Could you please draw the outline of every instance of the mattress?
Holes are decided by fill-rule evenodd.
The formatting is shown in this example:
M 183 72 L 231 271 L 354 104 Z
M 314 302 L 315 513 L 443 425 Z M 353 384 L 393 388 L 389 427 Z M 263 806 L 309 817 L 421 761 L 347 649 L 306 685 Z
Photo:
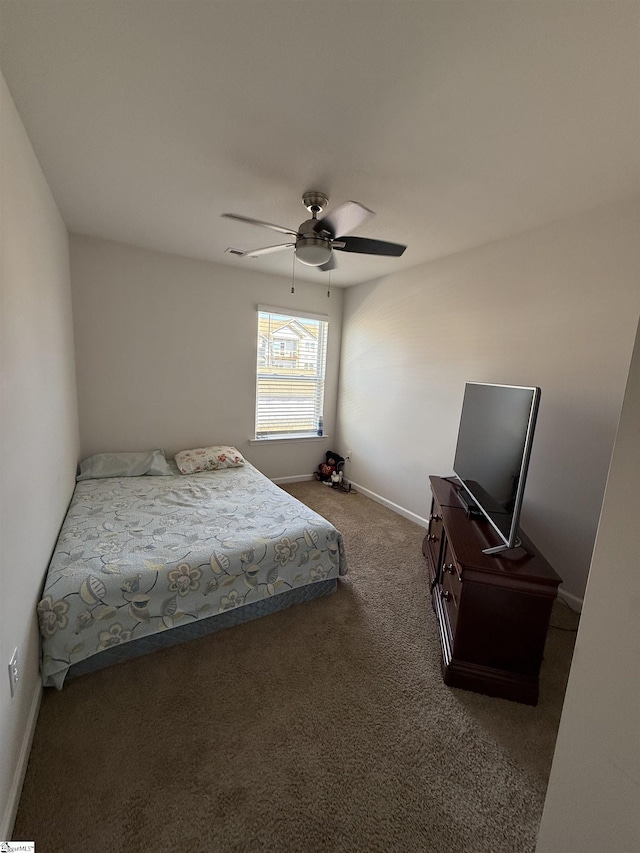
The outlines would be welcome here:
M 41 672 L 44 685 L 61 688 L 69 668 L 88 658 L 159 633 L 169 631 L 306 586 L 337 578 L 347 571 L 342 535 L 331 523 L 268 480 L 250 462 L 240 467 L 188 475 L 125 477 L 78 481 L 49 566 L 38 613 L 42 640 Z

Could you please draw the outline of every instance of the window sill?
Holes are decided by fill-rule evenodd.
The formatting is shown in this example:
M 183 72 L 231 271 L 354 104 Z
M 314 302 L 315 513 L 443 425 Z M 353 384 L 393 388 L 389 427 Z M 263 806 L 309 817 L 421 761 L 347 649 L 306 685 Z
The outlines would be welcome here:
M 265 444 L 297 442 L 319 442 L 329 438 L 326 434 L 319 436 L 298 435 L 294 434 L 286 436 L 270 437 L 249 439 L 249 444 L 254 445 Z

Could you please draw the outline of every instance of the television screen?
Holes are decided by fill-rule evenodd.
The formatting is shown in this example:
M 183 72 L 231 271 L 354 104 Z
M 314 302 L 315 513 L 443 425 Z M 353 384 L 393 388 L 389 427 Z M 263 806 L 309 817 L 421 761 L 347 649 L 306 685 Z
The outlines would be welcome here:
M 485 517 L 489 520 L 507 547 L 514 547 L 517 541 L 518 523 L 540 394 L 540 388 L 473 383 L 466 383 L 457 444 L 454 461 L 454 472 Z

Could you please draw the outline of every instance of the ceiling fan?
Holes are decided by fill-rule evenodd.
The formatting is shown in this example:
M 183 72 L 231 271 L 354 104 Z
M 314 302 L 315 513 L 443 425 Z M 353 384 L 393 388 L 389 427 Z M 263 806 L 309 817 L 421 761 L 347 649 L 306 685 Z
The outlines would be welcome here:
M 347 252 L 400 257 L 407 247 L 400 244 L 347 235 L 375 213 L 358 202 L 347 201 L 319 220 L 318 216 L 326 207 L 329 200 L 325 194 L 315 191 L 310 191 L 303 194 L 302 203 L 311 214 L 311 218 L 305 221 L 295 230 L 252 218 L 232 213 L 222 213 L 224 217 L 267 228 L 288 235 L 294 239 L 288 242 L 241 253 L 252 258 L 294 248 L 297 260 L 304 264 L 328 271 L 337 267 L 333 254 L 334 249 Z

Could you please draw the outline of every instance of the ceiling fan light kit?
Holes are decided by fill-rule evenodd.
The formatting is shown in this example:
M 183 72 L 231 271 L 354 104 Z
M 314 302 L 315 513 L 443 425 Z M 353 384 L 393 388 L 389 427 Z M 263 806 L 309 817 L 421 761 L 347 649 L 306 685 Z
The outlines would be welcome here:
M 310 191 L 303 194 L 302 203 L 311 214 L 311 218 L 303 222 L 296 231 L 285 227 L 233 213 L 223 213 L 223 217 L 267 228 L 296 238 L 295 242 L 280 244 L 249 251 L 244 254 L 254 258 L 291 248 L 295 249 L 295 258 L 303 264 L 329 271 L 337 266 L 333 253 L 334 249 L 349 252 L 398 257 L 402 255 L 406 246 L 399 244 L 363 238 L 345 236 L 364 221 L 374 215 L 373 211 L 354 201 L 346 201 L 325 217 L 318 219 L 318 215 L 327 207 L 329 199 L 325 194 L 317 191 Z
M 327 263 L 331 257 L 332 249 L 330 242 L 327 238 L 312 236 L 303 236 L 295 243 L 295 251 L 297 260 L 302 263 L 309 266 L 321 266 Z

